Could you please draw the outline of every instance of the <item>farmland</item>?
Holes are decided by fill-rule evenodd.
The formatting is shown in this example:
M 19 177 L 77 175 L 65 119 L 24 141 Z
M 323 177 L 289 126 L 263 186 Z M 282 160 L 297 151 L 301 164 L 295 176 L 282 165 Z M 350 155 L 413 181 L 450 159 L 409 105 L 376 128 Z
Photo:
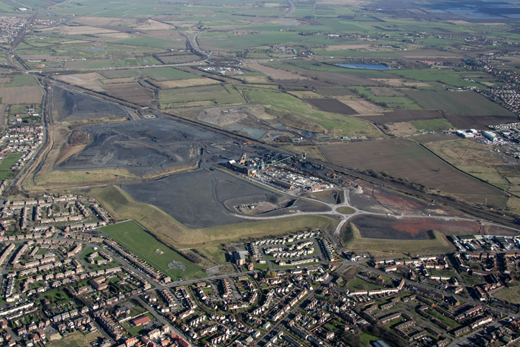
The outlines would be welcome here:
M 469 174 L 485 181 L 502 189 L 513 191 L 518 191 L 518 182 L 515 182 L 516 168 L 516 162 L 502 152 L 489 150 L 488 146 L 472 141 L 458 139 L 458 140 L 428 143 L 426 146 L 438 155 L 461 170 Z M 511 167 L 512 164 L 512 170 L 505 169 L 507 166 Z
M 507 116 L 511 115 L 511 112 L 481 96 L 469 91 L 459 92 L 439 91 L 435 92 L 431 91 L 407 91 L 406 94 L 419 105 L 424 109 L 431 110 L 439 110 L 446 113 L 473 116 L 485 116 L 490 115 Z
M 161 90 L 159 94 L 159 98 L 162 108 L 171 108 L 181 106 L 210 106 L 218 104 L 239 104 L 244 102 L 239 92 L 231 86 L 219 85 L 210 85 L 208 86 L 204 86 L 184 88 L 180 90 Z
M 375 130 L 363 121 L 349 117 L 344 117 L 341 121 L 337 121 L 337 115 L 325 112 L 315 110 L 299 99 L 284 93 L 274 90 L 247 87 L 239 88 L 251 103 L 255 103 L 264 105 L 268 105 L 277 112 L 273 112 L 280 115 L 279 119 L 282 123 L 296 128 L 314 132 L 331 133 L 337 136 L 352 135 L 356 135 L 375 136 Z M 298 113 L 297 117 L 291 116 Z
M 42 102 L 43 92 L 39 86 L 28 86 L 26 87 L 18 87 L 4 88 L 0 88 L 0 96 L 2 103 L 7 104 L 39 104 Z
M 329 162 L 341 166 L 366 170 L 384 171 L 393 176 L 421 184 L 429 188 L 451 193 L 470 201 L 481 204 L 486 196 L 489 202 L 495 206 L 502 206 L 504 202 L 503 196 L 497 189 L 470 177 L 458 171 L 417 144 L 411 141 L 395 139 L 389 139 L 380 141 L 345 144 L 338 144 L 321 146 L 320 150 Z
M 110 95 L 120 99 L 141 104 L 147 104 L 152 101 L 154 96 L 152 91 L 148 89 L 144 88 L 140 86 L 136 83 L 122 83 L 120 84 L 109 85 L 104 88 L 106 92 Z
M 351 115 L 356 114 L 356 111 L 350 107 L 342 103 L 336 99 L 305 99 L 303 100 L 323 111 L 327 112 L 343 114 L 347 115 Z

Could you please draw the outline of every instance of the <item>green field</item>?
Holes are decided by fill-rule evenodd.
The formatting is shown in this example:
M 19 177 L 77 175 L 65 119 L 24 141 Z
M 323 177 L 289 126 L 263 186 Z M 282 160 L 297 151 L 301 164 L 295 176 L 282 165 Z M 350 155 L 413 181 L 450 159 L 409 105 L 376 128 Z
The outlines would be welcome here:
M 163 243 L 162 243 L 132 220 L 112 225 L 107 226 L 99 229 L 104 233 L 138 256 L 143 259 L 148 263 L 173 279 L 181 278 L 201 278 L 207 276 L 203 268 L 191 262 Z M 186 271 L 178 270 L 172 270 L 168 268 L 168 264 L 173 261 L 181 262 L 186 266 Z
M 289 94 L 281 92 L 277 90 L 269 89 L 246 87 L 239 87 L 241 91 L 251 103 L 261 104 L 269 106 L 268 110 L 272 109 L 271 113 L 279 116 L 279 121 L 288 126 L 308 131 L 329 134 L 333 136 L 341 136 L 364 135 L 370 137 L 380 135 L 369 124 L 359 119 L 343 116 L 338 122 L 338 115 L 320 111 L 314 109 L 301 100 Z
M 258 238 L 269 235 L 275 235 L 317 228 L 332 232 L 338 224 L 336 220 L 322 216 L 299 216 L 265 221 L 213 227 L 202 229 L 191 229 L 186 227 L 161 210 L 151 205 L 136 202 L 125 192 L 115 186 L 110 186 L 105 188 L 98 188 L 91 190 L 90 194 L 96 197 L 101 204 L 117 218 L 124 219 L 134 219 L 163 241 L 171 245 L 185 248 L 190 247 L 194 248 L 212 246 L 217 246 L 230 241 L 244 240 L 252 238 Z M 215 255 L 210 257 L 215 261 L 219 261 L 223 255 Z M 219 253 L 210 249 L 210 253 Z
M 366 281 L 360 278 L 356 277 L 347 283 L 345 287 L 347 289 L 354 291 L 375 290 L 380 289 L 383 287 L 380 285 L 374 284 Z
M 355 213 L 355 210 L 352 208 L 346 206 L 342 206 L 337 208 L 337 212 L 344 214 L 351 214 Z
M 466 71 L 456 71 L 449 69 L 417 69 L 415 70 L 394 70 L 390 72 L 406 79 L 410 79 L 415 81 L 430 82 L 436 82 L 455 87 L 465 87 L 476 86 L 482 88 L 488 88 L 478 82 L 485 81 L 486 77 L 488 78 L 485 74 L 475 77 L 478 74 Z M 472 78 L 475 82 L 471 82 Z
M 135 58 L 122 58 L 120 59 L 114 59 L 114 63 L 119 67 L 132 66 L 137 66 L 141 65 L 139 61 Z
M 240 94 L 231 86 L 221 85 L 209 85 L 206 86 L 183 88 L 176 89 L 160 90 L 159 95 L 159 99 L 163 108 L 169 108 L 181 106 L 207 106 L 223 104 L 237 104 L 244 103 L 244 101 Z
M 343 245 L 346 249 L 360 253 L 365 252 L 369 252 L 373 257 L 396 256 L 406 254 L 437 253 L 443 253 L 454 250 L 453 246 L 446 238 L 443 234 L 437 231 L 433 231 L 434 238 L 429 240 L 399 240 L 383 239 L 363 238 L 355 225 L 351 222 L 342 234 L 341 241 Z
M 4 84 L 3 87 L 15 87 L 34 86 L 38 86 L 38 84 L 36 80 L 33 76 L 27 75 L 15 75 L 13 76 L 12 77 L 12 81 L 13 82 Z
M 351 89 L 356 92 L 362 97 L 370 101 L 381 105 L 385 107 L 396 109 L 413 109 L 411 110 L 421 109 L 421 106 L 419 105 L 411 99 L 405 96 L 377 96 L 369 89 L 365 87 L 352 87 Z
M 5 158 L 1 161 L 0 166 L 0 171 L 3 171 L 10 170 L 11 167 L 21 158 L 22 154 L 20 153 L 11 153 Z
M 183 79 L 187 79 L 200 78 L 200 75 L 193 74 L 180 70 L 172 68 L 166 67 L 162 67 L 160 68 L 153 68 L 143 69 L 143 75 L 151 78 L 157 81 L 176 80 Z
M 475 92 L 469 91 L 456 92 L 444 91 L 429 91 L 419 90 L 413 91 L 412 90 L 405 92 L 408 96 L 424 109 L 431 110 L 439 110 L 446 113 L 474 116 L 483 115 L 505 115 L 509 116 L 513 114 L 508 110 L 480 95 Z
M 520 286 L 510 286 L 512 287 L 505 288 L 495 293 L 493 296 L 499 299 L 506 301 L 510 303 L 516 303 L 516 304 L 520 303 Z

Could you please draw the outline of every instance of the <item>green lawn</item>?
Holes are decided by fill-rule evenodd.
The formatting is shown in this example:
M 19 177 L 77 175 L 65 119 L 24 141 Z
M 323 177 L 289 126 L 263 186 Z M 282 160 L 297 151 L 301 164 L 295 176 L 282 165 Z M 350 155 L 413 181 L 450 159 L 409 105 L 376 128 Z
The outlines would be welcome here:
M 344 214 L 351 214 L 355 213 L 355 210 L 351 208 L 346 206 L 342 206 L 337 208 L 337 212 Z
M 359 278 L 355 278 L 350 281 L 349 281 L 345 287 L 346 288 L 351 290 L 352 291 L 374 290 L 380 289 L 383 287 L 382 286 L 365 281 L 363 279 Z
M 365 347 L 369 347 L 371 342 L 381 339 L 368 333 L 364 332 L 360 337 L 361 342 Z
M 116 224 L 107 226 L 99 229 L 104 233 L 162 272 L 174 279 L 181 278 L 200 278 L 206 275 L 203 268 L 191 262 L 183 257 L 175 251 L 159 241 L 136 223 L 132 221 L 127 221 Z M 185 271 L 177 269 L 173 270 L 168 268 L 168 264 L 173 261 L 182 262 L 186 268 Z
M 452 329 L 456 329 L 460 327 L 461 325 L 452 319 L 449 318 L 445 316 L 433 309 L 429 309 L 428 308 L 427 313 L 436 318 L 440 321 L 446 324 L 452 328 Z
M 10 154 L 0 162 L 0 171 L 5 171 L 10 170 L 11 167 L 21 158 L 22 154 L 20 153 L 12 153 Z

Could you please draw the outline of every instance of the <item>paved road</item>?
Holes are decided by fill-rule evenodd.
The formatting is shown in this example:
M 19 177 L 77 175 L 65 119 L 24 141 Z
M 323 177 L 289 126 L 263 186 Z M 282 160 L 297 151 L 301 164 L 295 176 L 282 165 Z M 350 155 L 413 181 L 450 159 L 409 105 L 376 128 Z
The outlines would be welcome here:
M 258 345 L 265 345 L 273 335 L 270 335 L 274 332 L 276 333 L 280 328 L 283 325 L 287 324 L 289 321 L 288 317 L 295 315 L 295 313 L 302 309 L 305 304 L 311 300 L 315 296 L 318 289 L 326 287 L 330 283 L 334 277 L 330 276 L 327 280 L 323 282 L 320 286 L 311 292 L 305 297 L 289 312 L 285 314 L 283 318 L 269 330 L 266 333 L 259 342 Z M 348 265 L 345 263 L 338 269 L 338 273 L 342 272 Z
M 349 194 L 349 189 L 343 189 L 344 201 L 340 204 L 334 204 L 323 202 L 323 201 L 307 197 L 304 198 L 288 191 L 282 191 L 273 186 L 257 180 L 251 180 L 254 182 L 265 186 L 271 189 L 277 190 L 281 193 L 289 195 L 293 197 L 318 203 L 326 206 L 330 208 L 330 211 L 318 212 L 309 212 L 297 211 L 288 214 L 276 216 L 249 216 L 237 214 L 234 214 L 235 217 L 253 220 L 272 220 L 304 215 L 332 215 L 340 217 L 342 219 L 335 231 L 334 235 L 339 237 L 342 227 L 351 219 L 359 215 L 365 215 L 389 217 L 398 219 L 413 218 L 430 219 L 448 221 L 460 221 L 477 222 L 483 225 L 488 225 L 495 226 L 518 232 L 520 232 L 520 229 L 506 226 L 496 223 L 481 221 L 476 219 L 450 216 L 443 216 L 420 214 L 413 215 L 409 214 L 402 214 L 380 213 L 365 211 L 358 208 L 350 203 Z M 347 207 L 353 209 L 355 213 L 349 214 L 344 214 L 337 211 L 342 207 Z

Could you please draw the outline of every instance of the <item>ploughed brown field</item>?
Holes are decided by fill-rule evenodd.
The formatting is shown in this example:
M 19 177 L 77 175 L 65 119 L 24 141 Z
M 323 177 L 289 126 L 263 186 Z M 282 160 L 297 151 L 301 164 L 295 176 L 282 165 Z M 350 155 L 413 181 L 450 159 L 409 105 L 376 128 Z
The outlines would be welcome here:
M 518 117 L 514 115 L 508 116 L 474 116 L 452 115 L 451 114 L 446 116 L 448 120 L 455 128 L 464 129 L 471 129 L 471 128 L 479 130 L 489 130 L 488 125 L 492 125 L 508 123 L 517 122 L 519 121 Z
M 376 216 L 363 215 L 354 218 L 350 221 L 355 224 L 363 238 L 385 239 L 404 240 L 426 240 L 434 237 L 430 232 L 434 230 L 449 234 L 454 233 L 478 233 L 480 229 L 480 225 L 476 222 L 450 220 L 450 221 L 432 219 L 428 218 L 402 218 L 398 219 L 394 217 Z
M 122 83 L 120 84 L 114 84 L 105 86 L 104 88 L 109 95 L 125 100 L 141 104 L 147 104 L 153 100 L 153 94 L 151 90 L 140 86 L 136 83 Z
M 389 112 L 385 112 L 384 115 L 378 116 L 371 116 L 361 117 L 372 122 L 380 124 L 390 123 L 397 122 L 407 122 L 417 120 L 426 120 L 430 119 L 445 118 L 442 114 L 436 111 L 422 110 L 397 110 Z
M 398 139 L 387 139 L 383 140 L 336 144 L 320 146 L 319 149 L 328 161 L 336 165 L 363 170 L 371 169 L 378 172 L 385 172 L 395 177 L 406 178 L 411 182 L 419 183 L 427 187 L 436 189 L 459 196 L 470 201 L 483 204 L 487 198 L 489 206 L 502 207 L 506 199 L 499 190 L 485 183 L 471 177 L 455 169 L 416 143 L 408 140 Z
M 324 98 L 322 99 L 302 99 L 305 101 L 315 107 L 323 111 L 327 112 L 343 114 L 348 115 L 353 115 L 358 113 L 354 109 L 336 99 L 330 99 Z

